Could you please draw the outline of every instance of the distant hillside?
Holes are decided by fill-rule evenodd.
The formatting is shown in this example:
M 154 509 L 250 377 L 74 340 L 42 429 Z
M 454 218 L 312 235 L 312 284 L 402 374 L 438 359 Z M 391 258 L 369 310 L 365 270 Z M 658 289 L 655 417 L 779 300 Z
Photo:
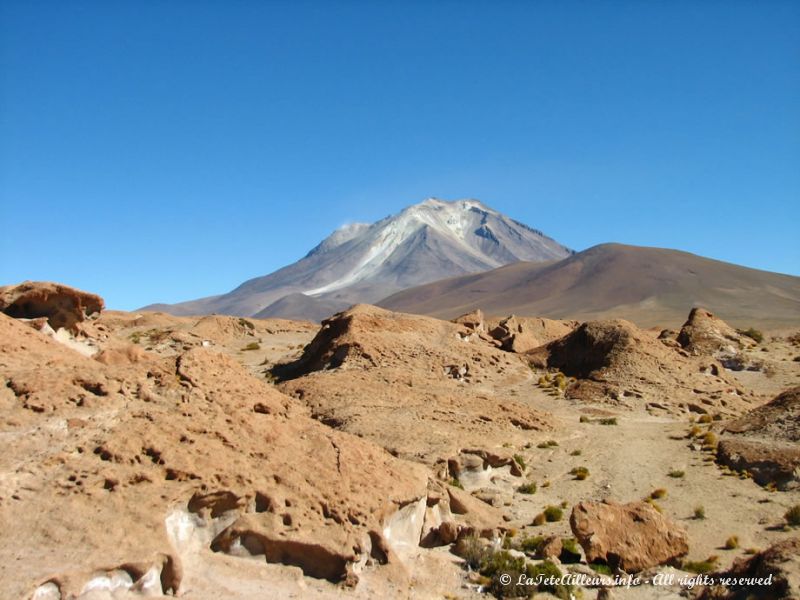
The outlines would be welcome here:
M 253 316 L 255 318 L 264 319 L 277 317 L 296 320 L 307 320 L 319 322 L 342 310 L 348 308 L 349 304 L 315 298 L 299 293 L 294 293 L 281 298 Z
M 800 278 L 752 269 L 702 257 L 681 251 L 616 244 L 603 244 L 573 255 L 563 260 L 544 263 L 521 262 L 478 274 L 456 277 L 401 291 L 379 302 L 380 306 L 394 310 L 450 318 L 479 307 L 489 314 L 504 315 L 511 314 L 580 319 L 621 317 L 645 326 L 678 326 L 685 318 L 692 306 L 704 306 L 736 326 L 760 325 L 764 327 L 800 324 Z

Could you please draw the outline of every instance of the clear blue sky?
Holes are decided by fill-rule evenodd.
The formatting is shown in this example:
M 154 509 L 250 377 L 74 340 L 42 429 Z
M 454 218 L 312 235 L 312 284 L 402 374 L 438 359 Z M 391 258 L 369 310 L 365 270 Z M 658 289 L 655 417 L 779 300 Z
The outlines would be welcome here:
M 155 301 L 178 301 L 223 292 L 298 259 L 332 230 L 348 221 L 372 221 L 431 196 L 449 199 L 472 196 L 578 250 L 607 241 L 677 248 L 757 268 L 800 275 L 800 2 L 737 1 L 455 2 L 262 2 L 228 1 L 46 2 L 0 1 L 0 284 L 27 279 L 56 280 L 100 293 L 112 308 L 130 309 Z

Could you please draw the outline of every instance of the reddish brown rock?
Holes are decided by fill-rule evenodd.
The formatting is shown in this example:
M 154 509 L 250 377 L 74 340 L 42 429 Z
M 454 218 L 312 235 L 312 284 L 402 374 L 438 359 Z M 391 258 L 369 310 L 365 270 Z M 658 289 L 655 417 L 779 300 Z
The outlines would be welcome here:
M 707 357 L 691 357 L 684 351 L 668 347 L 657 339 L 655 332 L 642 330 L 628 321 L 619 319 L 606 321 L 592 321 L 584 323 L 566 336 L 527 353 L 533 367 L 556 369 L 578 380 L 567 387 L 566 396 L 577 400 L 602 401 L 632 408 L 644 406 L 648 408 L 678 413 L 690 411 L 700 413 L 733 413 L 745 406 L 749 399 L 744 397 L 737 383 L 724 373 L 724 369 Z
M 486 328 L 485 325 L 485 318 L 483 312 L 479 309 L 478 309 L 462 315 L 454 319 L 451 322 L 462 325 L 476 332 L 484 332 Z
M 774 484 L 780 489 L 794 489 L 800 486 L 800 387 L 795 387 L 780 394 L 768 403 L 749 412 L 737 419 L 728 423 L 722 433 L 717 452 L 717 461 L 736 470 L 749 472 L 760 485 Z
M 502 349 L 512 352 L 523 353 L 561 337 L 567 334 L 578 325 L 578 321 L 564 321 L 541 318 L 527 317 L 519 317 L 512 315 L 490 326 L 490 335 L 501 343 Z
M 557 536 L 551 536 L 544 541 L 537 551 L 537 558 L 548 559 L 557 558 L 561 555 L 563 548 L 563 543 L 561 538 Z
M 767 600 L 800 598 L 800 538 L 791 538 L 777 543 L 754 555 L 736 560 L 728 571 L 713 574 L 715 578 L 726 578 L 737 583 L 723 590 L 718 587 L 702 589 L 696 600 Z
M 724 321 L 707 310 L 702 308 L 693 308 L 677 336 L 677 342 L 685 349 L 695 354 L 714 355 L 721 352 L 730 354 L 734 353 L 747 344 L 741 335 Z
M 103 299 L 99 296 L 64 285 L 50 282 L 35 282 L 27 281 L 17 285 L 0 287 L 0 311 L 11 317 L 21 319 L 34 319 L 46 317 L 49 324 L 54 330 L 61 328 L 74 330 L 76 325 L 88 316 L 101 311 L 104 306 Z
M 455 515 L 460 515 L 466 525 L 460 530 L 465 533 L 474 533 L 480 537 L 490 538 L 496 537 L 499 532 L 508 529 L 501 511 L 474 497 L 467 492 L 458 488 L 448 486 L 447 491 L 449 498 L 450 511 Z
M 570 519 L 570 525 L 574 535 L 584 550 L 588 562 L 601 561 L 630 573 L 634 573 L 659 565 L 676 563 L 678 559 L 688 553 L 688 539 L 685 530 L 665 517 L 649 504 L 644 502 L 635 502 L 624 505 L 608 502 L 582 502 L 573 507 Z
M 311 418 L 307 407 L 282 394 L 224 354 L 201 348 L 164 357 L 141 351 L 136 360 L 94 361 L 9 317 L 0 314 L 0 363 L 6 383 L 1 397 L 6 434 L 19 453 L 0 457 L 5 480 L 0 493 L 0 515 L 8 539 L 25 539 L 24 545 L 0 545 L 0 597 L 28 597 L 36 586 L 51 579 L 62 597 L 77 596 L 88 582 L 106 572 L 136 580 L 151 568 L 162 575 L 156 592 L 181 592 L 181 557 L 175 546 L 197 518 L 208 521 L 226 516 L 219 535 L 206 543 L 214 550 L 256 555 L 263 560 L 299 567 L 307 576 L 355 582 L 355 568 L 371 556 L 391 562 L 393 543 L 419 544 L 421 518 L 414 518 L 427 497 L 428 471 L 420 465 L 401 461 L 373 443 L 327 427 Z M 123 575 L 130 565 L 143 565 Z M 16 568 L 24 562 L 24 574 Z
M 136 363 L 145 360 L 146 355 L 145 351 L 133 344 L 115 348 L 108 348 L 101 351 L 92 357 L 95 360 L 105 365 L 122 365 Z
M 527 443 L 531 431 L 549 429 L 550 421 L 546 415 L 512 397 L 488 391 L 491 386 L 507 387 L 529 380 L 531 371 L 520 358 L 496 348 L 464 326 L 428 317 L 391 312 L 374 306 L 358 305 L 325 321 L 312 342 L 306 346 L 300 359 L 272 371 L 284 380 L 278 387 L 286 393 L 302 400 L 322 422 L 374 441 L 399 457 L 433 464 L 458 454 L 462 448 L 486 448 Z

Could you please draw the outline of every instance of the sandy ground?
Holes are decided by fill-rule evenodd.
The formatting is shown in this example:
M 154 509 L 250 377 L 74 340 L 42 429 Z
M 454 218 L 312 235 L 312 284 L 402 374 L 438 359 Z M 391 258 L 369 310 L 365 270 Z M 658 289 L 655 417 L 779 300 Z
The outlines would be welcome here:
M 694 447 L 687 434 L 695 418 L 657 417 L 643 412 L 613 411 L 606 405 L 593 406 L 550 396 L 535 384 L 541 373 L 531 372 L 527 380 L 502 389 L 490 388 L 486 392 L 506 396 L 552 414 L 556 422 L 554 432 L 531 434 L 528 446 L 499 448 L 522 455 L 528 465 L 524 478 L 512 477 L 506 468 L 495 470 L 489 477 L 470 482 L 468 477 L 463 482 L 467 491 L 493 491 L 501 497 L 495 502 L 507 512 L 522 536 L 551 535 L 571 537 L 568 521 L 570 506 L 582 500 L 608 499 L 625 502 L 647 498 L 655 489 L 666 489 L 666 495 L 656 501 L 663 513 L 687 530 L 690 542 L 689 560 L 702 560 L 714 554 L 719 557 L 719 567 L 726 567 L 752 549 L 762 549 L 790 535 L 779 527 L 788 508 L 800 502 L 800 492 L 771 492 L 751 481 L 725 472 L 710 460 L 710 454 Z M 800 364 L 792 360 L 800 350 L 785 340 L 786 331 L 771 331 L 767 352 L 758 352 L 771 367 L 765 371 L 730 372 L 745 388 L 755 390 L 765 401 L 787 387 L 800 383 Z M 408 564 L 421 583 L 414 597 L 443 597 L 466 598 L 475 596 L 451 554 L 445 558 L 424 550 Z M 291 333 L 262 337 L 259 351 L 233 352 L 234 357 L 262 377 L 269 365 L 297 356 L 313 335 Z M 618 598 L 673 598 L 675 590 L 649 587 L 614 591 Z M 564 502 L 568 504 L 563 521 L 534 527 L 532 519 L 548 505 L 560 505 Z M 579 422 L 582 415 L 593 420 L 600 415 L 617 417 L 617 425 Z M 538 490 L 532 496 L 514 491 L 524 481 L 537 482 Z M 589 477 L 581 482 L 570 474 L 571 469 L 581 466 L 589 468 Z M 376 584 L 367 576 L 355 595 L 373 591 Z M 724 549 L 727 538 L 736 535 L 741 546 L 733 551 Z M 544 440 L 555 440 L 559 446 L 543 449 L 535 447 Z M 704 519 L 694 518 L 696 508 L 703 507 Z M 669 474 L 678 470 L 685 474 L 679 478 Z M 713 423 L 712 430 L 719 430 L 720 423 Z M 314 592 L 324 598 L 322 589 Z
M 531 432 L 527 443 L 520 445 L 497 444 L 497 450 L 522 455 L 528 468 L 522 478 L 512 476 L 507 468 L 461 480 L 466 490 L 496 496 L 495 504 L 505 511 L 520 536 L 554 535 L 572 537 L 568 522 L 570 507 L 582 500 L 611 499 L 622 503 L 647 498 L 655 489 L 666 489 L 666 495 L 656 501 L 664 514 L 688 531 L 691 560 L 701 560 L 711 555 L 719 555 L 719 567 L 727 567 L 749 549 L 762 549 L 792 534 L 778 527 L 787 508 L 800 503 L 800 492 L 771 492 L 749 480 L 725 472 L 686 436 L 694 418 L 651 415 L 645 412 L 614 411 L 607 405 L 594 406 L 549 395 L 536 384 L 541 372 L 530 371 L 524 381 L 508 380 L 506 387 L 486 387 L 485 393 L 514 400 L 553 415 L 554 429 L 548 433 Z M 178 548 L 185 570 L 181 597 L 193 599 L 210 598 L 484 598 L 468 580 L 460 560 L 444 548 L 416 551 L 403 557 L 402 566 L 414 582 L 410 590 L 397 587 L 385 569 L 366 569 L 355 591 L 302 575 L 300 569 L 211 552 L 206 544 Z M 317 331 L 309 326 L 270 329 L 260 324 L 251 336 L 215 342 L 215 346 L 248 368 L 254 374 L 269 381 L 269 366 L 297 357 Z M 787 331 L 770 332 L 766 353 L 758 350 L 769 368 L 762 371 L 730 373 L 747 389 L 755 391 L 764 402 L 790 386 L 800 384 L 800 363 L 793 360 L 800 350 L 785 339 Z M 648 587 L 614 591 L 615 599 L 676 598 L 676 590 Z M 546 506 L 567 503 L 562 521 L 534 527 L 532 521 Z M 616 426 L 581 421 L 582 416 L 594 421 L 600 416 L 617 417 Z M 538 488 L 535 494 L 522 494 L 515 490 L 524 482 L 535 482 Z M 589 478 L 579 481 L 569 472 L 575 467 L 587 467 Z M 737 550 L 724 550 L 725 541 L 734 534 L 741 541 Z M 151 329 L 150 324 L 122 330 L 124 337 Z M 553 439 L 558 445 L 537 449 L 537 444 Z M 168 354 L 170 348 L 151 345 L 151 350 Z M 698 506 L 704 508 L 704 519 L 693 517 Z M 583 598 L 595 598 L 595 590 L 585 590 Z M 138 597 L 121 591 L 115 598 Z M 709 426 L 717 431 L 723 423 L 714 422 Z M 190 327 L 192 319 L 184 319 L 182 328 Z M 684 474 L 678 478 L 669 475 L 678 470 Z M 100 593 L 86 597 L 107 598 Z
M 464 482 L 467 491 L 490 490 L 500 493 L 499 505 L 508 513 L 521 536 L 554 535 L 572 537 L 568 522 L 570 506 L 582 500 L 610 499 L 623 503 L 646 498 L 656 489 L 666 489 L 666 495 L 656 501 L 663 513 L 687 530 L 690 542 L 689 560 L 702 560 L 712 555 L 719 556 L 719 566 L 724 568 L 753 549 L 762 549 L 790 535 L 779 527 L 788 508 L 800 502 L 799 492 L 771 492 L 749 480 L 726 473 L 710 460 L 710 454 L 694 447 L 687 435 L 696 418 L 657 417 L 644 412 L 614 411 L 604 404 L 594 406 L 550 396 L 535 384 L 542 373 L 532 371 L 528 379 L 503 389 L 487 388 L 486 392 L 511 398 L 552 414 L 556 422 L 553 433 L 532 433 L 528 447 L 498 447 L 522 455 L 528 468 L 523 479 L 511 476 L 507 469 L 497 469 L 488 481 Z M 766 401 L 787 387 L 800 383 L 800 364 L 792 360 L 800 350 L 786 341 L 787 329 L 769 332 L 766 352 L 759 350 L 753 354 L 768 362 L 768 370 L 730 372 L 745 388 L 753 390 Z M 408 565 L 421 584 L 413 597 L 474 597 L 456 559 L 441 549 L 449 558 L 431 558 L 431 551 L 422 551 L 418 557 L 406 559 Z M 261 377 L 269 365 L 297 357 L 314 334 L 292 332 L 261 337 L 259 351 L 232 352 L 233 356 Z M 674 596 L 675 590 L 649 587 L 614 591 L 618 598 L 665 598 Z M 534 527 L 532 519 L 548 505 L 558 505 L 567 502 L 563 521 Z M 616 416 L 618 425 L 579 422 L 582 416 L 595 420 L 599 415 Z M 379 589 L 385 584 L 380 579 L 371 583 L 368 575 L 355 595 Z M 536 481 L 538 489 L 532 496 L 514 491 L 524 481 Z M 569 471 L 582 465 L 591 472 L 587 479 L 579 482 Z M 727 538 L 736 535 L 741 545 L 736 551 L 723 548 Z M 559 445 L 548 449 L 537 448 L 537 443 L 554 439 Z M 706 518 L 698 519 L 693 516 L 697 507 L 702 507 Z M 674 471 L 684 471 L 682 478 L 668 475 Z M 720 423 L 713 423 L 712 430 L 719 430 Z

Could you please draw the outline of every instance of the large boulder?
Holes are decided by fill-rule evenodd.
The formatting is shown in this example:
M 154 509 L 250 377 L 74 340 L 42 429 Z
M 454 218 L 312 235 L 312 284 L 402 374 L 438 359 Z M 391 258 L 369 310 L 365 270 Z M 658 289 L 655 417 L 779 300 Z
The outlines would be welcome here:
M 561 337 L 567 334 L 579 324 L 575 321 L 562 321 L 543 318 L 521 317 L 512 315 L 490 325 L 489 334 L 501 344 L 502 349 L 510 352 L 523 353 Z
M 464 314 L 452 320 L 453 323 L 459 324 L 477 332 L 484 332 L 486 328 L 485 323 L 485 318 L 483 312 L 479 309 Z
M 728 571 L 714 574 L 714 578 L 724 578 L 736 583 L 723 591 L 718 588 L 704 588 L 696 600 L 769 600 L 800 597 L 800 538 L 791 538 L 774 544 L 765 550 L 752 556 L 736 560 Z
M 584 550 L 588 562 L 601 561 L 630 573 L 635 573 L 654 566 L 677 563 L 678 559 L 688 553 L 688 539 L 685 530 L 665 517 L 648 503 L 639 501 L 623 505 L 610 502 L 582 502 L 573 507 L 570 519 L 570 525 L 574 535 Z
M 780 489 L 794 489 L 800 486 L 800 387 L 795 387 L 780 394 L 768 403 L 753 410 L 726 425 L 718 446 L 717 461 L 736 470 L 749 472 L 757 483 L 763 485 L 774 484 Z
M 734 354 L 741 348 L 748 345 L 743 336 L 721 319 L 705 309 L 697 307 L 692 309 L 687 320 L 683 325 L 677 336 L 677 342 L 685 349 L 695 354 L 715 355 L 720 353 L 729 354 Z
M 100 296 L 57 283 L 27 281 L 16 285 L 0 287 L 0 311 L 11 317 L 19 319 L 31 319 L 46 318 L 50 326 L 55 330 L 62 328 L 74 330 L 77 324 L 88 316 L 101 311 L 104 307 L 104 301 Z

